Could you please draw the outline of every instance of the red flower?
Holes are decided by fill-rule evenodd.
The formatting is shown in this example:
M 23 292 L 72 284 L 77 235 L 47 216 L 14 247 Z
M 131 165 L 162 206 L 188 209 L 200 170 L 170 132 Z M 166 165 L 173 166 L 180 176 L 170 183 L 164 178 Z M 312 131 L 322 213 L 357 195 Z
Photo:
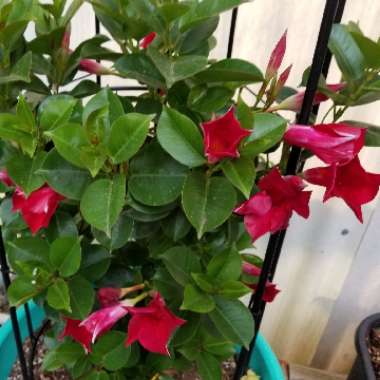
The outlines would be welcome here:
M 292 67 L 292 65 L 289 65 L 280 75 L 278 80 L 276 84 L 274 92 L 276 96 L 278 95 L 281 90 L 282 90 L 286 83 L 290 74 Z
M 120 298 L 122 297 L 122 289 L 118 288 L 101 288 L 97 293 L 97 298 L 102 308 L 107 307 L 118 303 Z
M 308 149 L 327 164 L 339 163 L 343 164 L 347 163 L 357 155 L 364 145 L 366 129 L 354 127 L 341 123 L 335 124 L 321 124 L 312 126 L 292 125 L 289 130 L 285 133 L 284 138 L 287 143 Z
M 142 39 L 140 42 L 140 47 L 143 49 L 147 49 L 149 45 L 153 42 L 157 35 L 157 33 L 155 32 L 151 32 L 143 38 Z
M 112 70 L 107 68 L 99 63 L 93 60 L 89 59 L 81 59 L 79 65 L 79 69 L 88 73 L 98 75 L 112 75 L 113 71 Z
M 0 181 L 4 183 L 7 186 L 13 186 L 13 182 L 11 178 L 8 175 L 7 170 L 3 169 L 5 170 L 0 170 Z
M 91 338 L 91 342 L 94 343 L 98 337 L 102 335 L 108 331 L 122 318 L 129 313 L 126 307 L 118 303 L 108 307 L 99 310 L 91 314 L 84 320 L 80 323 L 79 328 L 85 328 L 90 334 Z
M 279 104 L 271 107 L 267 111 L 271 112 L 279 110 L 288 110 L 298 112 L 301 110 L 302 105 L 305 93 L 305 91 L 301 91 L 285 99 Z M 329 99 L 329 97 L 321 92 L 318 91 L 314 98 L 313 105 L 321 104 L 320 103 Z M 337 84 L 333 84 L 325 86 L 330 90 L 334 92 L 338 92 L 343 89 L 347 85 L 344 83 L 339 83 Z
M 259 180 L 258 186 L 261 191 L 235 209 L 235 214 L 244 215 L 244 222 L 248 232 L 254 241 L 255 240 L 268 232 L 274 233 L 287 227 L 291 216 L 294 211 L 303 217 L 308 219 L 309 213 L 309 202 L 312 191 L 303 191 L 305 186 L 302 180 L 296 176 L 282 176 L 276 167 L 268 174 Z
M 17 187 L 13 195 L 13 206 L 12 211 L 20 211 L 24 220 L 29 227 L 33 234 L 37 233 L 41 228 L 48 227 L 49 223 L 57 208 L 60 201 L 61 201 L 65 198 L 57 193 L 47 185 L 46 185 L 34 191 L 27 197 L 20 188 Z
M 211 121 L 202 124 L 204 135 L 205 154 L 207 157 L 209 163 L 214 163 L 224 158 L 228 157 L 235 158 L 239 157 L 238 146 L 243 138 L 249 136 L 251 132 L 242 128 L 235 116 L 235 111 L 233 107 L 224 115 Z
M 272 302 L 280 291 L 277 287 L 277 285 L 267 280 L 266 284 L 263 299 L 266 302 Z M 252 264 L 245 262 L 243 264 L 243 272 L 248 275 L 259 278 L 262 269 Z M 256 290 L 257 286 L 257 284 L 247 284 L 251 289 Z
M 172 334 L 178 327 L 183 325 L 186 321 L 177 317 L 166 307 L 165 302 L 158 292 L 153 300 L 145 307 L 137 307 L 127 308 L 132 315 L 128 328 L 128 338 L 126 342 L 127 346 L 137 341 L 148 351 L 165 355 L 169 355 L 168 344 L 170 338 Z
M 276 45 L 274 49 L 271 54 L 269 62 L 267 66 L 265 77 L 267 81 L 274 77 L 277 73 L 282 63 L 286 50 L 286 42 L 287 32 L 286 30 Z
M 363 222 L 361 206 L 373 200 L 376 196 L 378 192 L 380 184 L 380 174 L 369 173 L 365 171 L 361 165 L 359 158 L 355 157 L 352 161 L 344 165 L 333 165 L 326 167 L 313 168 L 305 171 L 304 174 L 305 179 L 310 183 L 326 187 L 326 191 L 324 197 L 324 202 L 333 197 L 338 197 L 343 199 L 356 215 L 360 222 Z
M 64 329 L 62 333 L 60 334 L 59 339 L 63 340 L 62 339 L 67 336 L 70 337 L 76 341 L 81 344 L 86 352 L 91 352 L 91 345 L 92 335 L 89 330 L 85 327 L 80 326 L 81 321 L 68 318 L 63 318 L 67 321 Z

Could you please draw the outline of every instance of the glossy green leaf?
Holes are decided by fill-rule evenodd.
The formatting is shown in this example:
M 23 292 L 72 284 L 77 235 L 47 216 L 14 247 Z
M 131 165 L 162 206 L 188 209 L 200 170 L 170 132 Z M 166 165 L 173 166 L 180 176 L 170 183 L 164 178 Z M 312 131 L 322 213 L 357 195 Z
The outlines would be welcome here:
M 162 113 L 158 124 L 157 133 L 158 140 L 161 146 L 175 159 L 181 163 L 190 167 L 200 166 L 206 162 L 203 152 L 203 139 L 200 130 L 190 118 L 171 108 L 165 108 Z
M 222 163 L 222 169 L 227 179 L 237 188 L 242 192 L 247 199 L 249 198 L 255 181 L 256 175 L 256 170 L 252 159 L 245 157 L 241 157 L 234 160 L 224 160 Z
M 59 210 L 55 212 L 55 213 L 49 224 L 48 228 L 46 230 L 46 236 L 49 242 L 53 242 L 55 240 L 59 237 L 74 237 L 78 236 L 78 230 L 73 217 L 69 214 Z
M 231 89 L 221 86 L 208 87 L 203 85 L 199 86 L 193 87 L 189 95 L 188 102 L 188 106 L 192 109 L 198 112 L 215 112 L 225 107 L 230 103 L 234 93 Z
M 159 51 L 152 47 L 148 47 L 148 54 L 157 68 L 165 79 L 167 88 L 171 87 L 177 82 L 193 76 L 203 70 L 204 70 L 207 65 L 207 58 L 203 56 L 189 55 L 181 56 L 174 58 L 163 54 Z
M 40 152 L 32 159 L 25 155 L 21 154 L 12 157 L 10 161 L 7 164 L 7 169 L 9 175 L 16 184 L 28 195 L 35 190 L 39 188 L 44 184 L 45 180 L 38 172 L 44 161 L 46 154 L 45 152 Z
M 54 309 L 59 310 L 71 312 L 70 299 L 69 288 L 67 284 L 64 280 L 59 278 L 54 281 L 52 285 L 49 286 L 47 294 L 47 301 L 50 307 Z
M 109 371 L 115 371 L 124 367 L 127 363 L 129 359 L 131 352 L 131 346 L 125 347 L 125 341 L 126 337 L 124 332 L 112 331 L 101 337 L 98 341 L 94 346 L 91 356 L 92 361 L 96 364 L 101 365 Z
M 366 66 L 370 68 L 377 69 L 380 67 L 380 45 L 375 42 L 362 34 L 357 32 L 351 32 L 351 34 L 363 55 L 365 60 Z
M 108 270 L 110 266 L 111 260 L 111 255 L 106 249 L 99 245 L 93 244 L 89 245 L 84 245 L 82 253 L 82 259 L 81 263 L 80 274 L 88 280 L 92 282 L 98 280 L 103 277 Z
M 81 276 L 77 275 L 70 279 L 68 284 L 69 288 L 71 309 L 70 318 L 82 320 L 86 318 L 90 313 L 94 305 L 95 299 L 95 292 L 91 283 L 87 280 Z
M 208 177 L 205 173 L 198 171 L 193 171 L 187 178 L 183 189 L 182 200 L 183 209 L 189 221 L 197 230 L 199 239 L 207 232 L 212 230 L 225 222 L 231 214 L 236 204 L 236 193 L 234 189 L 226 179 L 222 177 Z
M 184 294 L 184 298 L 183 302 L 181 306 L 181 310 L 187 310 L 198 313 L 208 313 L 212 311 L 215 307 L 215 303 L 212 297 L 195 286 L 191 284 L 187 284 L 185 288 Z
M 263 76 L 260 70 L 256 66 L 249 62 L 240 59 L 230 58 L 231 59 L 226 59 L 213 64 L 207 69 L 196 75 L 198 79 L 206 83 L 225 82 L 238 82 L 251 83 L 260 82 L 263 80 Z
M 146 205 L 153 206 L 159 206 L 168 204 L 174 201 L 179 197 L 188 169 L 176 161 L 170 156 L 156 143 L 150 143 L 132 160 L 130 166 L 131 176 L 129 182 L 129 190 L 134 198 L 138 201 Z
M 57 369 L 61 367 L 65 364 L 72 364 L 76 362 L 79 358 L 83 360 L 84 355 L 84 351 L 82 347 L 78 343 L 74 342 L 66 342 L 59 345 L 52 350 L 47 353 L 44 359 L 43 365 L 42 367 L 44 371 L 52 371 Z
M 136 154 L 143 144 L 148 134 L 150 122 L 153 117 L 136 113 L 130 113 L 120 117 L 112 124 L 110 137 L 109 139 L 108 146 L 113 162 L 116 164 L 127 161 Z
M 236 344 L 240 344 L 247 348 L 248 348 L 254 334 L 254 321 L 250 312 L 246 306 L 241 301 L 235 300 L 228 300 L 221 297 L 215 297 L 216 307 L 209 315 L 215 326 L 223 337 Z
M 286 129 L 286 120 L 279 116 L 268 113 L 258 113 L 254 115 L 254 126 L 252 134 L 247 138 L 246 143 L 241 150 L 242 156 L 247 156 L 254 157 L 261 153 L 262 153 L 274 146 L 282 139 Z
M 155 88 L 165 88 L 165 79 L 149 57 L 142 53 L 136 53 L 127 55 L 121 58 L 115 62 L 115 67 L 121 74 L 127 78 L 135 79 Z
M 67 161 L 60 156 L 56 149 L 52 149 L 47 155 L 41 167 L 37 172 L 49 185 L 52 188 L 69 199 L 80 200 L 85 189 L 91 181 L 91 177 L 88 171 L 80 169 Z
M 206 352 L 203 352 L 197 356 L 196 361 L 197 368 L 202 380 L 222 380 L 222 373 L 220 364 L 218 360 L 211 354 Z
M 184 247 L 173 247 L 167 251 L 160 257 L 163 261 L 166 268 L 174 279 L 182 286 L 186 286 L 191 279 L 191 272 L 200 272 L 201 268 L 199 258 L 194 251 L 188 248 Z
M 7 291 L 7 295 L 10 306 L 19 306 L 29 300 L 35 296 L 39 293 L 38 289 L 31 283 L 30 277 L 20 276 L 13 280 L 9 287 Z
M 23 82 L 30 83 L 31 79 L 32 61 L 32 52 L 27 52 L 24 56 L 20 58 L 12 68 L 10 73 L 6 76 L 0 76 L 0 85 L 9 83 L 18 82 Z
M 252 290 L 241 282 L 239 281 L 228 281 L 221 284 L 218 293 L 219 294 L 224 297 L 228 298 L 237 299 L 242 297 L 252 292 Z
M 207 269 L 207 274 L 216 281 L 221 282 L 236 280 L 240 277 L 241 273 L 242 261 L 240 256 L 238 252 L 232 249 L 226 249 L 226 250 L 214 256 L 209 263 Z
M 166 236 L 170 238 L 175 242 L 176 242 L 183 238 L 188 234 L 191 229 L 191 226 L 183 212 L 181 210 L 177 210 L 174 214 L 170 215 L 162 221 L 161 226 Z
M 339 24 L 335 24 L 332 30 L 329 43 L 329 47 L 334 56 L 343 75 L 346 80 L 356 80 L 361 78 L 364 75 L 365 59 L 355 40 L 344 25 Z
M 90 224 L 96 228 L 110 235 L 112 226 L 115 224 L 120 214 L 125 202 L 125 177 L 122 175 L 117 175 L 112 179 L 99 179 L 89 185 L 85 191 L 81 200 L 80 209 L 84 219 Z
M 60 94 L 48 97 L 43 101 L 39 107 L 39 121 L 40 127 L 44 130 L 48 130 L 53 129 L 65 123 L 69 122 L 71 116 L 77 101 L 74 97 L 67 95 Z
M 80 242 L 77 237 L 60 237 L 51 244 L 50 250 L 50 260 L 51 262 L 59 272 L 62 277 L 67 277 L 71 276 L 76 273 L 79 269 L 81 260 L 81 251 Z

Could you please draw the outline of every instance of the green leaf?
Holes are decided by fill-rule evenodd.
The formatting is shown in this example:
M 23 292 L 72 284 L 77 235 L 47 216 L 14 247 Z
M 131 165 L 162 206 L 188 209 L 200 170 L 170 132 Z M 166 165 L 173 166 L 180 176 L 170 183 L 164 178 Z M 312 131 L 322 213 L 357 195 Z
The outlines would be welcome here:
M 234 345 L 223 337 L 215 337 L 204 332 L 202 346 L 204 350 L 216 356 L 229 357 L 233 356 L 236 352 L 236 349 Z
M 220 285 L 220 290 L 217 292 L 222 296 L 228 298 L 240 298 L 247 294 L 248 294 L 252 292 L 252 290 L 241 282 L 239 281 L 229 281 L 225 282 Z
M 150 143 L 132 160 L 130 166 L 131 176 L 129 182 L 129 190 L 134 198 L 138 201 L 146 205 L 153 206 L 159 206 L 171 203 L 179 197 L 186 177 L 187 168 L 171 158 L 168 154 L 167 155 L 157 143 Z
M 115 62 L 115 67 L 119 72 L 122 75 L 128 78 L 135 79 L 150 86 L 157 88 L 165 88 L 165 78 L 161 74 L 152 61 L 146 54 L 140 53 L 126 55 Z
M 111 230 L 111 237 L 107 236 L 104 232 L 94 229 L 93 230 L 93 234 L 96 240 L 105 247 L 111 251 L 118 249 L 124 246 L 132 236 L 133 228 L 133 220 L 129 217 L 127 212 L 122 212 L 117 221 Z
M 170 88 L 177 82 L 193 76 L 203 70 L 207 65 L 207 57 L 202 56 L 190 55 L 175 57 L 169 57 L 163 54 L 158 50 L 150 46 L 148 49 L 148 55 L 165 79 L 167 88 Z
M 28 195 L 35 190 L 41 187 L 45 183 L 44 178 L 37 172 L 42 165 L 45 158 L 46 154 L 45 152 L 40 152 L 32 159 L 26 155 L 20 154 L 16 156 L 12 156 L 11 160 L 7 164 L 7 169 L 9 175 L 16 184 Z
M 247 156 L 254 157 L 261 153 L 262 153 L 274 146 L 282 139 L 286 129 L 286 120 L 279 116 L 269 113 L 258 113 L 254 115 L 254 128 L 252 134 L 247 138 L 246 143 L 241 150 L 242 156 Z
M 84 351 L 82 347 L 78 343 L 72 342 L 65 342 L 56 347 L 52 350 L 47 353 L 44 359 L 42 369 L 43 367 L 43 371 L 52 371 L 57 369 L 65 365 L 73 364 L 79 359 L 83 360 L 84 356 Z
M 102 366 L 109 371 L 116 371 L 122 368 L 124 368 L 128 361 L 131 353 L 131 346 L 125 347 L 125 341 L 126 337 L 124 332 L 112 331 L 101 337 L 98 341 L 94 346 L 93 351 L 91 358 L 95 364 Z
M 18 276 L 12 282 L 9 287 L 7 291 L 8 300 L 11 306 L 19 306 L 32 298 L 37 295 L 39 291 L 31 282 L 30 277 Z
M 188 102 L 188 107 L 198 112 L 215 112 L 225 107 L 231 100 L 234 94 L 234 91 L 228 88 L 220 86 L 208 87 L 203 85 L 193 87 L 189 95 Z
M 191 284 L 187 284 L 185 288 L 184 294 L 184 298 L 183 302 L 181 306 L 181 310 L 187 310 L 192 311 L 198 313 L 208 313 L 212 311 L 215 307 L 215 303 L 212 297 L 195 286 Z
M 175 159 L 181 163 L 190 167 L 194 167 L 202 165 L 206 162 L 203 152 L 203 139 L 200 130 L 191 119 L 175 110 L 168 108 L 164 108 L 160 118 L 157 130 L 157 135 L 160 145 Z
M 351 32 L 351 34 L 363 55 L 365 60 L 366 66 L 370 68 L 377 69 L 380 67 L 380 45 L 358 32 Z
M 135 113 L 129 113 L 118 118 L 112 125 L 108 146 L 112 160 L 116 164 L 127 161 L 136 154 L 144 143 L 148 133 L 150 123 L 152 116 Z
M 95 299 L 95 292 L 91 283 L 81 276 L 77 275 L 70 279 L 68 285 L 69 285 L 70 299 L 71 311 L 70 316 L 75 319 L 83 320 L 89 315 L 94 305 Z
M 110 380 L 110 377 L 106 371 L 94 369 L 93 371 L 81 378 L 84 380 Z
M 254 334 L 254 321 L 251 314 L 245 305 L 241 302 L 237 300 L 229 300 L 219 297 L 215 297 L 216 307 L 209 315 L 215 326 L 219 330 L 220 334 L 233 343 L 242 345 L 247 348 L 248 348 Z
M 205 274 L 203 273 L 192 273 L 191 275 L 193 279 L 199 288 L 204 291 L 208 293 L 214 293 L 216 289 L 215 285 L 213 284 L 214 280 Z
M 4 113 L 0 115 L 0 138 L 7 140 L 13 141 L 19 144 L 24 152 L 30 156 L 33 157 L 37 144 L 36 138 L 30 133 L 28 125 L 25 125 L 25 121 L 21 119 L 18 115 Z
M 237 82 L 252 83 L 259 82 L 263 81 L 263 76 L 260 70 L 256 66 L 249 62 L 239 59 L 232 58 L 230 59 L 226 59 L 213 64 L 207 69 L 197 74 L 197 78 L 206 83 L 227 82 Z
M 34 133 L 36 128 L 36 124 L 34 115 L 30 106 L 26 101 L 24 96 L 20 96 L 17 105 L 16 109 L 16 113 L 20 120 L 24 123 L 24 127 L 25 131 L 27 131 L 33 134 Z
M 212 355 L 206 352 L 203 352 L 197 356 L 196 361 L 197 368 L 202 380 L 222 380 L 222 373 L 219 361 Z
M 239 97 L 236 108 L 236 111 L 237 117 L 243 128 L 248 129 L 252 129 L 252 128 L 254 124 L 254 114 L 250 107 L 247 105 L 241 97 Z
M 60 237 L 54 241 L 50 248 L 50 259 L 51 263 L 55 266 L 59 273 L 62 277 L 68 277 L 73 275 L 79 270 L 81 259 L 81 251 L 80 242 L 77 237 Z
M 19 82 L 23 82 L 30 83 L 31 81 L 30 74 L 31 76 L 32 62 L 32 52 L 27 52 L 24 56 L 20 58 L 12 68 L 10 74 L 6 76 L 0 76 L 0 85 L 8 83 Z
M 329 43 L 329 47 L 335 58 L 344 78 L 349 81 L 359 79 L 364 75 L 365 59 L 355 40 L 344 25 L 339 24 L 335 24 L 332 30 Z
M 176 242 L 185 237 L 191 230 L 191 226 L 183 212 L 179 209 L 172 215 L 171 215 L 162 221 L 161 226 L 166 236 L 170 238 L 175 242 Z
M 90 245 L 85 245 L 83 249 L 81 266 L 80 270 L 80 274 L 84 276 L 88 280 L 92 282 L 98 280 L 103 277 L 108 270 L 111 262 L 111 255 L 106 249 L 99 245 L 92 244 Z
M 50 222 L 48 227 L 46 230 L 46 236 L 49 242 L 53 242 L 55 240 L 59 237 L 78 237 L 78 230 L 74 220 L 70 214 L 60 211 L 56 211 L 53 217 Z
M 69 199 L 80 200 L 84 191 L 90 182 L 91 181 L 91 177 L 88 171 L 80 169 L 67 161 L 58 153 L 56 149 L 52 149 L 47 155 L 41 167 L 37 172 L 49 185 L 52 188 L 57 192 L 63 195 Z
M 87 97 L 95 94 L 100 91 L 100 89 L 99 85 L 95 82 L 91 80 L 81 80 L 69 93 L 70 95 L 78 99 Z
M 82 149 L 89 146 L 85 132 L 81 125 L 76 123 L 69 123 L 60 126 L 52 130 L 45 132 L 45 135 L 51 137 L 58 152 L 62 157 L 74 165 L 82 168 L 86 167 L 81 158 L 83 154 Z
M 232 249 L 226 249 L 226 250 L 214 256 L 209 263 L 207 269 L 207 274 L 216 281 L 221 282 L 236 280 L 240 277 L 241 273 L 242 260 L 239 253 Z
M 44 130 L 50 130 L 67 123 L 70 119 L 73 112 L 74 108 L 78 101 L 73 97 L 68 95 L 58 94 L 60 95 L 49 96 L 43 101 L 39 107 L 39 123 L 40 127 Z
M 231 214 L 236 204 L 236 193 L 234 189 L 226 179 L 222 177 L 208 177 L 205 172 L 195 171 L 188 176 L 184 185 L 182 196 L 182 203 L 184 211 L 189 221 L 197 230 L 199 239 L 207 232 L 212 230 L 225 222 Z
M 182 32 L 206 20 L 211 17 L 215 17 L 221 13 L 227 11 L 240 5 L 249 0 L 220 0 L 216 1 L 212 0 L 195 1 L 190 11 L 183 16 L 180 21 L 180 27 Z
M 234 160 L 224 160 L 222 163 L 222 169 L 225 175 L 230 182 L 237 188 L 242 192 L 247 199 L 249 198 L 255 181 L 256 175 L 256 170 L 252 159 L 246 157 L 242 157 Z
M 124 205 L 125 199 L 125 176 L 121 175 L 115 175 L 113 179 L 99 179 L 89 185 L 85 191 L 81 200 L 80 209 L 84 219 L 90 224 L 96 228 L 107 233 L 110 237 L 112 227 L 116 222 Z
M 47 302 L 53 309 L 66 311 L 71 312 L 70 299 L 69 289 L 67 283 L 63 279 L 57 278 L 53 284 L 49 286 L 47 294 Z
M 160 256 L 163 261 L 166 268 L 174 279 L 182 286 L 186 286 L 191 279 L 191 272 L 201 272 L 201 267 L 199 259 L 195 252 L 188 248 L 184 247 L 173 247 Z

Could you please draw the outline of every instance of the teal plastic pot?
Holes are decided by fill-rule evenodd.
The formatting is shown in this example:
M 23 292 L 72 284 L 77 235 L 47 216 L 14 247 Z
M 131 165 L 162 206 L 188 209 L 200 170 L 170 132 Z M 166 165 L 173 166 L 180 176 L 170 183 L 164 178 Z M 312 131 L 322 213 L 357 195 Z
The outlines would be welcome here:
M 262 335 L 258 335 L 255 349 L 250 361 L 250 366 L 257 374 L 261 376 L 261 380 L 284 380 L 282 369 L 276 357 L 271 348 Z M 0 380 L 7 380 L 14 363 L 17 359 L 17 351 L 14 339 L 11 322 L 9 319 L 0 329 Z M 44 319 L 44 314 L 43 310 L 33 303 L 29 303 L 34 329 L 38 329 L 41 325 Z M 17 310 L 17 314 L 21 330 L 23 341 L 28 337 L 28 331 L 24 307 L 22 307 Z

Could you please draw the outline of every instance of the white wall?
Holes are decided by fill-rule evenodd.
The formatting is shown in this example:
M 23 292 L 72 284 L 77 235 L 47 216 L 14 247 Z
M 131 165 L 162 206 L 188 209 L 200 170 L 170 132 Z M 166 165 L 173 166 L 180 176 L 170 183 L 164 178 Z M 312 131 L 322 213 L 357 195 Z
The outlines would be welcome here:
M 263 331 L 280 357 L 291 362 L 342 372 L 348 372 L 354 357 L 353 336 L 355 328 L 361 319 L 369 314 L 380 310 L 380 238 L 380 201 L 364 206 L 364 225 L 360 224 L 341 200 L 331 200 L 322 206 L 322 190 L 316 189 L 311 202 L 311 216 L 307 223 L 300 218 L 294 216 L 287 236 L 276 279 L 282 291 L 274 304 L 268 306 L 263 325 Z M 296 86 L 300 81 L 304 68 L 310 65 L 324 5 L 324 0 L 257 0 L 242 7 L 238 19 L 234 56 L 251 60 L 264 70 L 270 52 L 284 30 L 288 28 L 288 48 L 284 66 L 294 63 L 289 83 Z M 360 21 L 362 29 L 373 37 L 380 36 L 380 2 L 376 0 L 352 0 L 347 2 L 344 20 Z M 74 20 L 72 31 L 74 47 L 83 39 L 91 36 L 94 31 L 92 11 L 87 3 Z M 380 124 L 379 103 L 373 105 L 353 108 L 348 114 L 349 118 Z M 221 45 L 212 53 L 216 58 L 226 55 L 230 14 L 225 14 L 216 35 Z M 364 166 L 369 170 L 380 172 L 380 149 L 365 149 L 361 156 Z M 265 249 L 266 237 L 257 243 L 257 252 L 262 254 Z M 334 67 L 329 77 L 332 82 L 340 79 Z M 106 81 L 115 85 L 121 85 L 120 78 Z M 310 167 L 320 163 L 316 162 L 309 163 Z

